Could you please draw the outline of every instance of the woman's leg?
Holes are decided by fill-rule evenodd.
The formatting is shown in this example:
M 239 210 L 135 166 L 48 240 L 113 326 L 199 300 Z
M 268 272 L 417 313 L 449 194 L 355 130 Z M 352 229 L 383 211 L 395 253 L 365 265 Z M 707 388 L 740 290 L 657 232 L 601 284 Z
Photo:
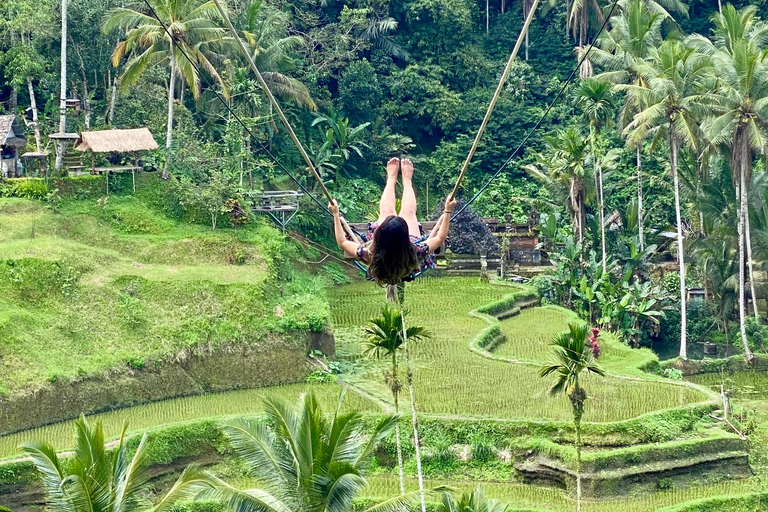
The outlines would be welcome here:
M 403 159 L 401 163 L 403 186 L 403 192 L 401 202 L 400 216 L 407 222 L 410 234 L 417 237 L 421 237 L 417 215 L 417 202 L 412 182 L 413 172 L 414 171 L 413 164 L 409 159 Z
M 381 196 L 380 203 L 378 222 L 379 223 L 383 222 L 386 218 L 392 215 L 397 215 L 396 208 L 396 201 L 395 188 L 397 181 L 397 176 L 399 171 L 400 163 L 398 158 L 391 158 L 387 163 L 386 169 L 387 171 L 387 182 Z

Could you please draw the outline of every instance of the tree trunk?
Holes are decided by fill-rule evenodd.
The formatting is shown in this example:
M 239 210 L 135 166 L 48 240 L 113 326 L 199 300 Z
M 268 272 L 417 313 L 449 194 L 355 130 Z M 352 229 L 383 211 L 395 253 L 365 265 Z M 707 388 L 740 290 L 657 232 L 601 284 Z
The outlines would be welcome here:
M 164 165 L 164 169 L 162 174 L 162 178 L 167 180 L 169 177 L 169 170 L 171 155 L 173 118 L 174 106 L 174 92 L 176 77 L 176 64 L 173 55 L 171 55 L 170 62 L 170 76 L 168 92 L 168 114 L 166 140 L 166 160 Z
M 576 491 L 577 495 L 577 512 L 581 512 L 581 440 L 581 430 L 580 419 L 575 416 L 574 419 L 574 423 L 576 434 L 576 483 L 577 487 Z
M 16 85 L 12 85 L 11 93 L 9 100 L 9 111 L 15 115 L 18 108 L 18 89 Z
M 28 76 L 27 78 L 27 82 L 30 99 L 30 107 L 32 111 L 32 122 L 33 126 L 36 145 L 36 152 L 40 153 L 42 150 L 42 144 L 40 131 L 39 124 L 38 111 L 33 87 L 32 78 Z
M 677 229 L 677 246 L 680 280 L 681 306 L 681 329 L 680 356 L 683 360 L 687 360 L 687 321 L 686 298 L 685 271 L 685 267 L 683 245 L 683 238 L 678 174 L 678 149 L 677 142 L 671 133 L 671 126 L 669 139 L 670 149 L 671 169 L 673 177 L 675 200 L 675 206 Z
M 398 421 L 395 428 L 396 438 L 396 447 L 398 464 L 400 491 L 402 496 L 405 493 L 404 466 L 402 452 L 400 425 L 399 421 Z M 392 359 L 392 380 L 391 387 L 395 409 L 395 414 L 399 416 L 399 398 L 398 367 L 397 365 L 396 352 L 393 352 Z
M 404 294 L 400 294 L 399 298 L 400 312 L 402 320 L 403 333 L 403 345 L 406 357 L 407 377 L 411 407 L 411 412 L 414 437 L 414 444 L 417 467 L 417 471 L 421 505 L 421 511 L 426 512 L 426 508 L 424 490 L 423 475 L 420 452 L 420 442 L 418 432 L 418 422 L 416 410 L 414 389 L 413 382 L 413 368 L 410 354 L 405 320 L 404 307 Z
M 596 172 L 596 176 L 598 187 L 599 217 L 601 238 L 602 260 L 602 265 L 603 273 L 607 274 L 607 259 L 605 235 L 604 199 L 602 173 L 595 150 L 594 143 L 595 131 L 591 129 L 591 137 L 592 139 L 590 143 L 594 169 Z
M 747 198 L 744 159 L 740 154 L 738 170 L 739 176 L 739 186 L 737 189 L 739 203 L 738 214 L 739 259 L 739 286 L 738 295 L 740 332 L 744 349 L 745 357 L 748 363 L 752 360 L 753 356 L 748 344 L 745 325 L 746 311 L 745 298 L 745 213 L 747 210 Z M 734 152 L 741 152 L 741 146 L 747 144 L 746 137 L 737 137 Z M 740 144 L 740 139 L 744 139 L 744 142 Z
M 641 152 L 641 145 L 638 143 L 636 150 L 637 180 L 637 208 L 638 224 L 639 246 L 642 252 L 644 249 L 643 214 L 643 192 L 642 175 Z
M 759 314 L 757 304 L 757 298 L 756 293 L 752 255 L 751 232 L 750 225 L 749 212 L 748 197 L 747 197 L 744 215 L 745 221 L 745 237 L 749 278 L 751 298 L 755 320 L 759 320 Z
M 67 12 L 68 0 L 62 0 L 61 13 L 62 17 L 61 32 L 61 40 L 60 57 L 61 61 L 60 84 L 60 103 L 59 110 L 60 114 L 59 125 L 59 133 L 62 134 L 66 133 L 66 103 L 67 95 L 66 90 L 67 68 Z M 57 151 L 55 163 L 55 169 L 57 173 L 62 169 L 64 154 L 66 147 L 65 142 L 61 139 L 57 145 Z
M 108 124 L 111 128 L 114 120 L 114 115 L 116 100 L 117 88 L 118 78 L 119 77 L 115 76 L 112 82 L 110 94 L 110 98 L 108 116 Z

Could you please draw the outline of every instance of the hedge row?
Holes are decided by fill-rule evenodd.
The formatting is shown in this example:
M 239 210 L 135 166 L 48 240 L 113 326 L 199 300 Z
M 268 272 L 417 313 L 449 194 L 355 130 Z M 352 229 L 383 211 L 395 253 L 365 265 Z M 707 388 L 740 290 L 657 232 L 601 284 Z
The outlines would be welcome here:
M 747 443 L 735 435 L 720 431 L 709 432 L 709 437 L 679 440 L 662 443 L 644 444 L 608 450 L 590 451 L 582 453 L 582 468 L 584 472 L 612 471 L 626 467 L 676 460 L 692 459 L 706 454 L 742 452 L 746 453 L 748 449 Z M 557 444 L 547 439 L 527 437 L 516 440 L 514 447 L 521 450 L 532 450 L 551 459 L 557 459 L 570 466 L 575 465 L 576 451 L 573 446 Z
M 676 505 L 658 509 L 657 512 L 730 512 L 763 511 L 768 510 L 768 492 L 760 493 L 749 493 L 726 496 L 719 496 L 695 500 Z
M 659 367 L 662 369 L 673 368 L 681 371 L 685 377 L 698 374 L 727 372 L 729 373 L 752 370 L 768 371 L 768 354 L 754 354 L 754 358 L 751 364 L 747 364 L 743 355 L 735 355 L 727 358 L 715 359 L 690 360 L 684 361 L 678 358 L 661 362 Z

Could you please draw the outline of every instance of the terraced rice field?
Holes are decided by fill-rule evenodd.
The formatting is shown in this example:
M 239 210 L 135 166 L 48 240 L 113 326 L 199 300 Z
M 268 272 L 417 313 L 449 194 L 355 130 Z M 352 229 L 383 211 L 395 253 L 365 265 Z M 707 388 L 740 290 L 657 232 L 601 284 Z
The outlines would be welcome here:
M 656 493 L 621 500 L 603 501 L 582 501 L 582 512 L 651 512 L 663 507 L 701 498 L 759 491 L 762 487 L 757 479 L 728 481 L 710 485 L 660 491 Z M 575 501 L 566 496 L 559 489 L 505 482 L 477 482 L 457 480 L 427 480 L 424 485 L 428 488 L 433 488 L 439 485 L 446 485 L 464 491 L 470 491 L 481 485 L 485 490 L 486 496 L 507 503 L 515 509 L 532 509 L 556 512 L 570 512 L 576 509 Z M 399 490 L 397 478 L 375 476 L 367 478 L 370 484 L 363 495 L 374 499 L 396 495 Z M 419 485 L 413 478 L 406 482 L 407 490 L 417 490 Z
M 470 278 L 422 278 L 406 286 L 406 306 L 410 312 L 408 322 L 424 326 L 432 332 L 433 338 L 415 345 L 413 352 L 416 364 L 415 381 L 418 409 L 426 413 L 462 416 L 567 420 L 571 418 L 570 406 L 565 398 L 552 399 L 545 395 L 549 383 L 538 376 L 538 364 L 518 364 L 486 358 L 470 351 L 467 346 L 473 336 L 487 325 L 484 320 L 468 316 L 469 311 L 504 296 L 515 289 L 486 284 Z M 623 420 L 649 412 L 705 400 L 706 396 L 698 390 L 650 378 L 639 380 L 610 377 L 603 379 L 590 377 L 584 382 L 591 399 L 584 417 L 586 421 L 602 422 Z M 535 308 L 504 322 L 503 326 L 510 340 L 501 349 L 511 358 L 541 363 L 546 360 L 547 343 L 553 334 L 567 328 L 567 314 L 547 308 Z M 359 329 L 378 312 L 385 299 L 383 290 L 366 283 L 356 283 L 331 291 L 331 303 L 334 326 Z M 624 358 L 633 352 L 629 348 L 605 346 L 606 358 L 610 372 L 635 377 L 640 373 L 634 367 L 636 360 Z M 370 370 L 355 381 L 384 401 L 390 400 L 379 371 Z
M 130 432 L 143 431 L 176 423 L 199 419 L 239 415 L 258 414 L 262 409 L 262 401 L 264 397 L 279 397 L 294 402 L 300 393 L 311 390 L 315 392 L 326 410 L 334 410 L 342 388 L 334 384 L 319 385 L 298 384 L 267 388 L 251 389 L 171 399 L 92 415 L 87 418 L 91 422 L 101 421 L 104 427 L 106 440 L 118 438 L 124 422 L 128 422 Z M 59 450 L 70 449 L 74 438 L 75 429 L 73 421 L 67 421 L 0 437 L 0 459 L 20 455 L 18 445 L 33 440 L 42 440 L 50 443 Z M 377 410 L 376 406 L 353 392 L 347 392 L 344 399 L 344 408 L 351 410 Z

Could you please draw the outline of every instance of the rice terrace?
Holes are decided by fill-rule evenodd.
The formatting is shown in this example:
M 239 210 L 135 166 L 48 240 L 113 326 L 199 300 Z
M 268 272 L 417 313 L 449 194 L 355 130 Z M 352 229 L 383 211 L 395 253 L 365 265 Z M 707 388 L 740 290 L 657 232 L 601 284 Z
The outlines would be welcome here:
M 495 0 L 10 0 L 0 4 L 0 512 L 768 512 L 768 3 L 675 0 L 511 1 Z

